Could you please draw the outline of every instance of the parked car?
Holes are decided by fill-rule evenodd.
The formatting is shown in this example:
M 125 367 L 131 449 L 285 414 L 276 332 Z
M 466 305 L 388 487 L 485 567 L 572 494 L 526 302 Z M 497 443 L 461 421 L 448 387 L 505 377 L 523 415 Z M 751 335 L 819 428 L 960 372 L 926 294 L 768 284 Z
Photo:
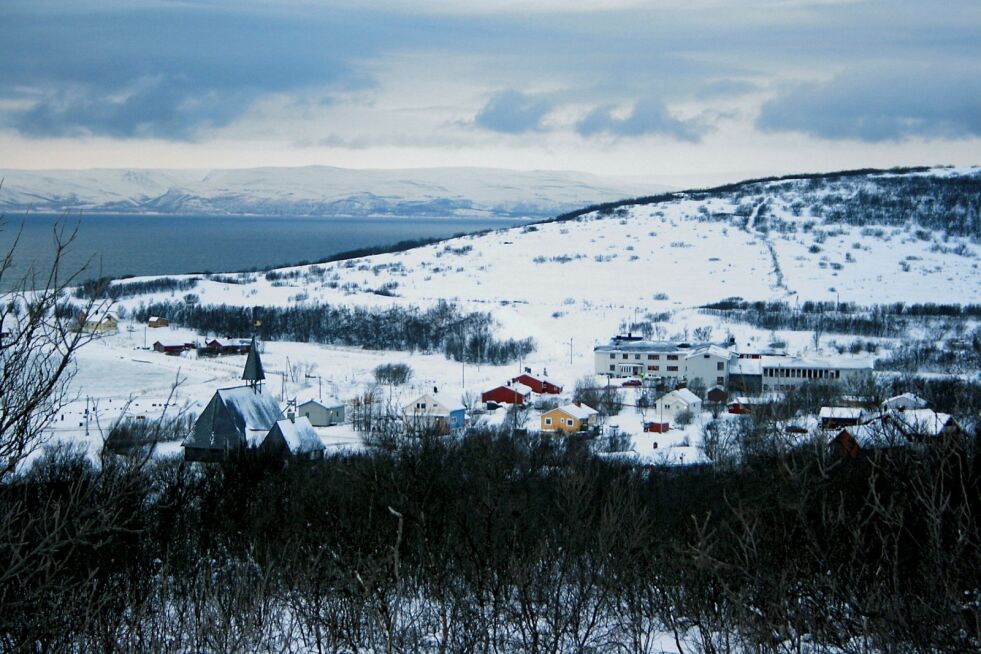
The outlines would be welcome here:
M 640 379 L 628 379 L 623 381 L 621 385 L 623 387 L 641 387 L 642 383 Z

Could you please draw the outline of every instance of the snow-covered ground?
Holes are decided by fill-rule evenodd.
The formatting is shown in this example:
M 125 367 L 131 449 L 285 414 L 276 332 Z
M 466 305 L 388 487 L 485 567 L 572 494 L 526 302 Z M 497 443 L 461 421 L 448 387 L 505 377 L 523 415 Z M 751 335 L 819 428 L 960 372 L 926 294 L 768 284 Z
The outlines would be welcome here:
M 981 246 L 969 237 L 918 233 L 916 225 L 877 227 L 828 224 L 792 203 L 784 190 L 769 203 L 767 221 L 783 228 L 760 230 L 740 206 L 746 198 L 728 196 L 699 201 L 681 193 L 673 202 L 620 208 L 610 215 L 589 214 L 578 220 L 498 230 L 482 235 L 467 236 L 408 251 L 327 264 L 280 269 L 281 278 L 267 279 L 262 273 L 245 275 L 238 285 L 202 279 L 193 291 L 203 304 L 283 306 L 322 303 L 368 306 L 411 305 L 428 306 L 441 299 L 457 303 L 463 311 L 489 311 L 499 324 L 497 337 L 534 338 L 538 348 L 526 359 L 508 366 L 462 365 L 439 356 L 300 343 L 268 342 L 263 353 L 269 391 L 302 401 L 318 395 L 318 375 L 323 395 L 349 400 L 373 382 L 372 370 L 379 364 L 407 362 L 414 370 L 413 384 L 390 398 L 400 403 L 434 387 L 451 400 L 503 383 L 527 366 L 562 382 L 570 392 L 577 379 L 593 374 L 593 346 L 607 342 L 622 322 L 642 319 L 648 313 L 668 313 L 660 337 L 690 340 L 696 328 L 711 328 L 714 340 L 732 334 L 740 347 L 760 349 L 776 338 L 786 343 L 789 354 L 817 354 L 810 333 L 763 332 L 741 324 L 726 324 L 697 310 L 698 305 L 736 295 L 749 300 L 848 301 L 863 304 L 902 302 L 981 303 Z M 176 397 L 198 411 L 217 387 L 237 384 L 245 358 L 198 359 L 191 354 L 171 358 L 144 349 L 144 326 L 122 321 L 120 334 L 104 338 L 81 351 L 75 387 L 81 397 L 98 398 L 100 409 L 132 399 L 142 408 L 164 398 L 178 371 L 183 380 Z M 700 460 L 698 421 L 686 430 L 662 435 L 642 434 L 640 413 L 630 409 L 610 421 L 634 436 L 634 449 L 645 459 L 687 463 Z M 149 330 L 145 340 L 200 340 L 203 336 L 176 328 Z M 130 313 L 143 302 L 173 300 L 170 293 L 122 300 L 117 308 Z M 357 442 L 356 434 L 336 428 L 322 435 L 330 444 Z M 392 298 L 372 292 L 384 286 L 395 290 Z M 943 170 L 944 176 L 977 172 Z M 65 420 L 67 432 L 78 422 Z

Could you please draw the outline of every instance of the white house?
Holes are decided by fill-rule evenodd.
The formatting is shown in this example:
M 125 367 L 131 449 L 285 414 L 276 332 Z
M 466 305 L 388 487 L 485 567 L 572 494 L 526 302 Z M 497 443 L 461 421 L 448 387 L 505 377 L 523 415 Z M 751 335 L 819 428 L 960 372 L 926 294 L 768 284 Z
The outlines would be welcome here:
M 465 425 L 466 408 L 458 403 L 443 403 L 429 394 L 423 394 L 403 407 L 403 412 L 406 429 L 410 431 L 433 431 L 437 433 L 446 433 L 463 429 Z
M 900 395 L 889 398 L 881 403 L 881 408 L 884 412 L 894 410 L 902 411 L 910 409 L 915 410 L 927 408 L 928 404 L 927 401 L 912 393 L 907 392 Z
M 687 410 L 696 415 L 701 412 L 702 402 L 700 398 L 687 388 L 683 388 L 669 392 L 656 400 L 653 407 L 656 415 L 674 416 L 678 413 Z
M 695 344 L 615 338 L 609 344 L 594 347 L 594 370 L 596 374 L 618 377 L 659 377 L 668 380 L 699 380 L 707 386 L 727 385 L 729 365 L 737 359 L 737 354 L 717 344 L 705 343 Z
M 339 401 L 330 399 L 323 401 L 311 399 L 301 404 L 297 407 L 298 414 L 307 418 L 314 427 L 323 427 L 343 423 L 345 418 L 345 407 L 343 403 Z

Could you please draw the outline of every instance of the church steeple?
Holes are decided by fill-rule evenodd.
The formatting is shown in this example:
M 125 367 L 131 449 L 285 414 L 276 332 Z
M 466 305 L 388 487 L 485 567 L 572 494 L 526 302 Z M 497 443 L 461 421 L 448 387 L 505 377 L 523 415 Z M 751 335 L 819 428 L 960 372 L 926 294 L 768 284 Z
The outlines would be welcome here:
M 255 337 L 253 336 L 242 377 L 255 392 L 261 392 L 261 383 L 265 378 L 264 372 L 257 346 Z

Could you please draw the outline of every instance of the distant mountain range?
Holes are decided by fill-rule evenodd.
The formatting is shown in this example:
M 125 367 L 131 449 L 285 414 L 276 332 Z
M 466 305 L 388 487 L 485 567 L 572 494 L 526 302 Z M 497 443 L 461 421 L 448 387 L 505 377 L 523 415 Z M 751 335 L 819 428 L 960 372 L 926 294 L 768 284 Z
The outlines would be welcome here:
M 112 169 L 72 170 L 26 170 L 0 169 L 0 209 L 9 214 L 23 211 L 52 212 L 76 211 L 128 214 L 220 215 L 224 214 L 343 216 L 418 216 L 547 217 L 589 204 L 672 189 L 640 181 L 617 180 L 571 171 L 520 171 L 485 168 L 442 168 L 395 170 L 359 170 L 320 166 L 311 167 L 198 170 Z

